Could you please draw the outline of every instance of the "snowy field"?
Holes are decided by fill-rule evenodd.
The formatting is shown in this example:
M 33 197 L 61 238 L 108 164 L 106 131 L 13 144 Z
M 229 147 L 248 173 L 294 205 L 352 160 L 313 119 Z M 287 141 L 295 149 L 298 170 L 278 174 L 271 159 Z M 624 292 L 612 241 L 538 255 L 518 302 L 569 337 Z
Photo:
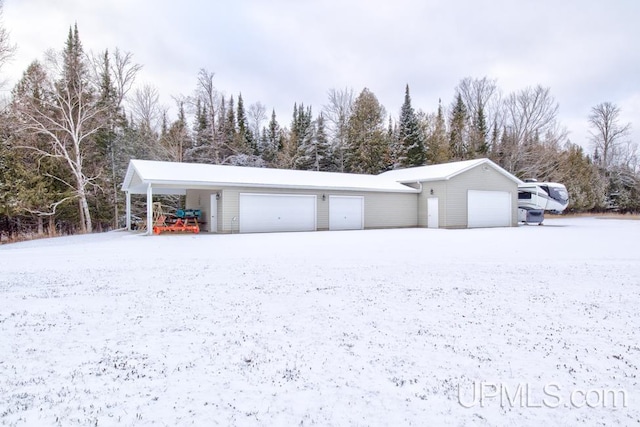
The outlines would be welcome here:
M 545 226 L 465 230 L 416 229 L 243 235 L 165 235 L 148 237 L 123 231 L 25 242 L 0 247 L 0 423 L 4 425 L 432 425 L 639 425 L 640 415 L 640 221 L 587 218 L 548 219 Z

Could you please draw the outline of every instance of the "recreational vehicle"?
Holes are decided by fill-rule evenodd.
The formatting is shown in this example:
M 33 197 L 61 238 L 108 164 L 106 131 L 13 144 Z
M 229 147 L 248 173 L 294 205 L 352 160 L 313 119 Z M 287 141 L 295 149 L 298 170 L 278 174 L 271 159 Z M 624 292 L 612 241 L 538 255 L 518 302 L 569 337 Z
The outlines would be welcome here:
M 544 217 L 544 212 L 560 213 L 564 211 L 568 205 L 569 198 L 566 188 L 563 184 L 550 182 L 538 182 L 534 180 L 529 180 L 518 186 L 518 203 L 519 221 L 527 223 L 535 223 L 542 224 Z

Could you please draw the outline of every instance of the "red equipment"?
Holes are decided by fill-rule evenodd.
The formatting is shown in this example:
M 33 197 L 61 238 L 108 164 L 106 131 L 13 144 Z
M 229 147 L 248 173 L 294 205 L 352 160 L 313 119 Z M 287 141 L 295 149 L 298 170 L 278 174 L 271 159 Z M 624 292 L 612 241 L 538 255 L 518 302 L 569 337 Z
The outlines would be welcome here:
M 200 210 L 178 210 L 176 216 L 168 216 L 163 213 L 160 203 L 154 203 L 153 209 L 154 213 L 154 220 L 152 229 L 154 234 L 159 234 L 163 232 L 184 232 L 199 233 L 200 230 L 198 222 L 198 218 L 200 215 Z

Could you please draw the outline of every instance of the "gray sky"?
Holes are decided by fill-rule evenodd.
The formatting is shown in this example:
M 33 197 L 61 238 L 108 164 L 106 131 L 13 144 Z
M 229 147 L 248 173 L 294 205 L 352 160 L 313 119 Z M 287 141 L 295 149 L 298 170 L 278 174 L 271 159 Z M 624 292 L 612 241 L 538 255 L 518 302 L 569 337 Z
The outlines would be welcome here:
M 215 87 L 228 96 L 241 92 L 246 105 L 260 101 L 270 110 L 274 107 L 281 125 L 289 125 L 294 102 L 312 106 L 315 115 L 326 103 L 328 89 L 353 88 L 356 95 L 365 87 L 371 89 L 390 114 L 397 118 L 403 100 L 405 84 L 409 84 L 414 108 L 435 112 L 439 98 L 448 106 L 453 99 L 455 87 L 463 77 L 495 79 L 504 94 L 538 84 L 549 88 L 560 106 L 560 122 L 570 131 L 570 140 L 589 148 L 587 117 L 592 107 L 607 100 L 622 108 L 623 122 L 632 122 L 632 140 L 640 142 L 640 31 L 640 0 L 399 0 L 212 0 L 4 0 L 4 25 L 19 48 L 14 61 L 2 70 L 10 89 L 31 61 L 42 58 L 47 48 L 62 49 L 70 26 L 77 22 L 85 50 L 101 51 L 116 48 L 133 53 L 135 61 L 144 66 L 136 82 L 157 87 L 165 104 L 171 105 L 171 95 L 192 94 L 200 67 L 216 73 Z

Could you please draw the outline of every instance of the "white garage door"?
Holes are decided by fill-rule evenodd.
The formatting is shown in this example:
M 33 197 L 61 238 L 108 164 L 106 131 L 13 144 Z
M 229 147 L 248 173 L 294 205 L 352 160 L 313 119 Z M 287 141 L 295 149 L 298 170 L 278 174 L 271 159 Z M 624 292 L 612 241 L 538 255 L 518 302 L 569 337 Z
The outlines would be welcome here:
M 293 195 L 240 193 L 239 198 L 239 232 L 271 232 L 294 231 L 316 231 L 316 203 L 317 197 L 313 195 Z
M 329 230 L 359 230 L 364 228 L 364 198 L 361 196 L 329 196 Z
M 468 228 L 511 226 L 512 220 L 512 208 L 511 193 L 498 191 L 484 191 L 468 190 Z

